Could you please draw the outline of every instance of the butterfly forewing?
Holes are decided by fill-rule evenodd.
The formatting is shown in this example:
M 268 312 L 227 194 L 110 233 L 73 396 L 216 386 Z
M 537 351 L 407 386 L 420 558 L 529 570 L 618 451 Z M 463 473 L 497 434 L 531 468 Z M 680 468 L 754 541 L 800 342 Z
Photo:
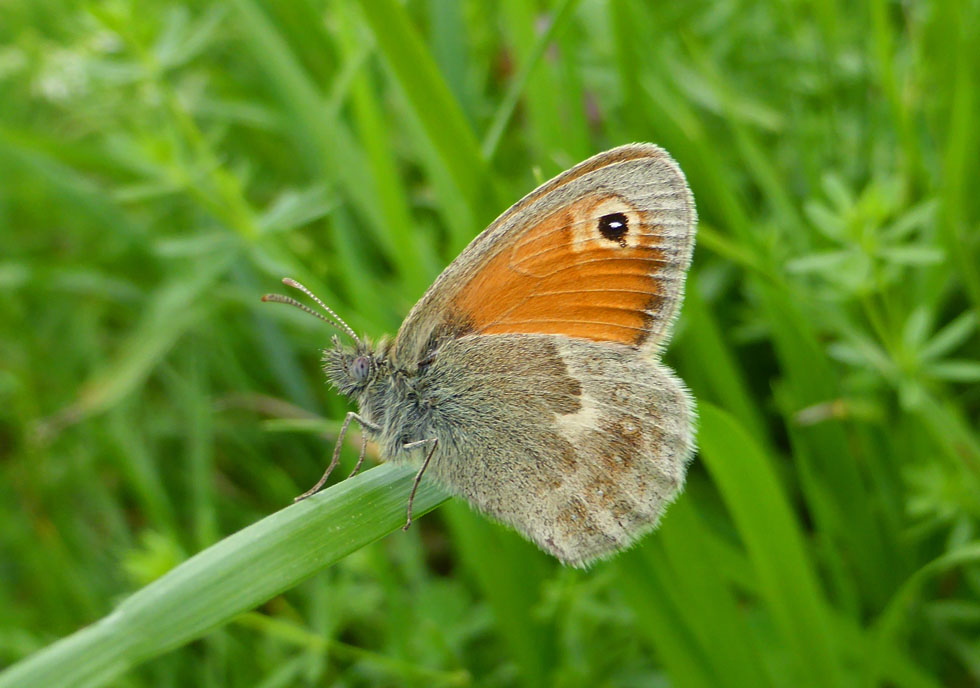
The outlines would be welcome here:
M 576 338 L 654 348 L 664 344 L 681 299 L 683 282 L 693 248 L 695 217 L 692 196 L 678 167 L 663 150 L 648 144 L 632 144 L 593 157 L 539 188 L 505 213 L 452 264 L 409 316 L 399 335 L 399 346 L 423 355 L 447 339 L 470 334 L 558 334 Z M 440 321 L 422 314 L 434 315 L 434 304 L 439 304 Z

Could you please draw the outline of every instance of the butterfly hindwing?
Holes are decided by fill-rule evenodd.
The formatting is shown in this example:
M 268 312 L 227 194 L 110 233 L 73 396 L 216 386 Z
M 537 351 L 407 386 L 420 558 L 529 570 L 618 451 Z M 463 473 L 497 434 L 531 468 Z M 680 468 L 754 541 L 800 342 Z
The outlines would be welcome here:
M 581 566 L 623 548 L 653 528 L 665 508 L 679 491 L 692 448 L 691 405 L 682 385 L 669 370 L 632 347 L 570 339 L 553 335 L 472 335 L 447 342 L 420 380 L 419 395 L 435 401 L 420 434 L 441 438 L 439 449 L 430 470 L 435 478 L 483 513 L 511 526 L 567 564 Z

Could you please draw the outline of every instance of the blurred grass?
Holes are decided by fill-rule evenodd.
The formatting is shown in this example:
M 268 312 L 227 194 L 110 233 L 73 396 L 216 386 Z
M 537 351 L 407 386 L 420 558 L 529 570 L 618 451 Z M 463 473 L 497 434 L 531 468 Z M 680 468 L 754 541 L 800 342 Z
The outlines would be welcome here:
M 220 623 L 225 623 L 297 584 L 315 572 L 388 533 L 404 526 L 404 495 L 415 479 L 412 466 L 385 465 L 364 473 L 268 517 L 205 550 L 126 599 L 109 616 L 0 675 L 0 686 L 69 684 L 83 686 L 108 684 L 125 670 L 167 650 L 185 644 Z M 447 499 L 441 489 L 429 484 L 417 492 L 419 516 Z
M 113 679 L 118 685 L 578 685 L 969 686 L 980 682 L 980 436 L 980 198 L 967 185 L 980 173 L 980 4 L 975 0 L 872 4 L 848 9 L 834 3 L 576 1 L 479 3 L 442 0 L 274 3 L 258 0 L 189 4 L 41 0 L 0 5 L 0 668 L 109 613 L 121 599 L 220 539 L 274 513 L 318 476 L 345 404 L 325 389 L 315 360 L 329 333 L 310 318 L 257 303 L 284 273 L 308 282 L 362 332 L 390 334 L 433 277 L 494 215 L 543 180 L 594 152 L 632 140 L 653 141 L 669 149 L 688 174 L 701 217 L 700 240 L 679 329 L 667 356 L 701 402 L 701 456 L 660 530 L 632 551 L 585 572 L 565 570 L 513 535 L 454 503 L 421 520 L 408 532 L 366 545 L 295 588 L 293 583 L 333 560 L 291 558 L 287 533 L 263 535 L 273 555 L 233 572 L 247 581 L 286 580 L 229 608 L 215 592 L 201 592 L 196 620 L 155 627 L 170 602 L 124 630 L 140 652 L 92 674 L 94 684 L 259 604 L 255 612 Z M 58 671 L 59 644 L 24 666 Z M 210 563 L 189 581 L 206 587 L 223 569 Z M 367 519 L 346 532 L 363 543 L 376 538 Z M 322 545 L 334 532 L 326 525 L 307 536 Z M 114 657 L 85 652 L 93 664 Z

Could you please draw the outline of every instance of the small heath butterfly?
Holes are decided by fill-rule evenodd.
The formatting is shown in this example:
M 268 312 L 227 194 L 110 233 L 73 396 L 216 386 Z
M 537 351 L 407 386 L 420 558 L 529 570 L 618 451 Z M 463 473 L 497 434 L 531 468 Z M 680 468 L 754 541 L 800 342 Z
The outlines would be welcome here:
M 352 339 L 348 347 L 335 335 L 332 348 L 324 351 L 324 370 L 333 386 L 358 403 L 358 413 L 348 412 L 327 473 L 303 498 L 318 491 L 337 462 L 346 429 L 356 419 L 387 461 L 422 461 L 408 503 L 408 528 L 415 489 L 426 474 L 483 513 L 510 526 L 567 565 L 583 566 L 623 549 L 654 528 L 662 512 L 680 491 L 693 449 L 693 403 L 682 382 L 659 359 L 682 300 L 684 282 L 694 247 L 696 215 L 692 194 L 678 165 L 663 149 L 651 144 L 630 144 L 598 154 L 545 183 L 511 207 L 473 241 L 439 277 L 410 312 L 394 339 L 384 338 L 375 344 L 359 336 L 307 289 L 290 279 L 283 282 L 305 292 L 325 310 L 330 319 L 283 295 L 266 295 L 265 300 L 291 303 L 328 321 Z

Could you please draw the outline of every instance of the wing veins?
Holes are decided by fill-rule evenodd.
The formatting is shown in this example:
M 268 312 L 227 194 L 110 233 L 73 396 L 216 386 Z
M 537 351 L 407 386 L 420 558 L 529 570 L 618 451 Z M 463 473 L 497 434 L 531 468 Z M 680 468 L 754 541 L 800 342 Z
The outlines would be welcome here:
M 554 323 L 596 325 L 614 327 L 639 331 L 646 331 L 648 328 L 625 325 L 610 322 L 572 319 L 551 318 L 545 319 L 502 320 L 495 320 L 483 326 L 484 330 L 496 325 L 514 325 L 531 324 Z
M 550 247 L 529 255 L 523 256 L 518 260 L 511 263 L 512 266 L 518 266 L 540 256 L 557 251 L 567 250 L 570 247 L 581 244 L 601 241 L 596 237 L 588 238 Z M 599 246 L 599 250 L 605 249 L 615 251 L 619 250 L 623 251 L 628 250 L 643 250 L 658 251 L 671 248 L 669 244 L 659 244 L 650 246 L 644 245 L 620 247 L 622 246 Z M 655 236 L 653 235 L 645 234 L 640 236 Z M 581 251 L 576 251 L 572 250 L 576 253 L 581 253 Z

